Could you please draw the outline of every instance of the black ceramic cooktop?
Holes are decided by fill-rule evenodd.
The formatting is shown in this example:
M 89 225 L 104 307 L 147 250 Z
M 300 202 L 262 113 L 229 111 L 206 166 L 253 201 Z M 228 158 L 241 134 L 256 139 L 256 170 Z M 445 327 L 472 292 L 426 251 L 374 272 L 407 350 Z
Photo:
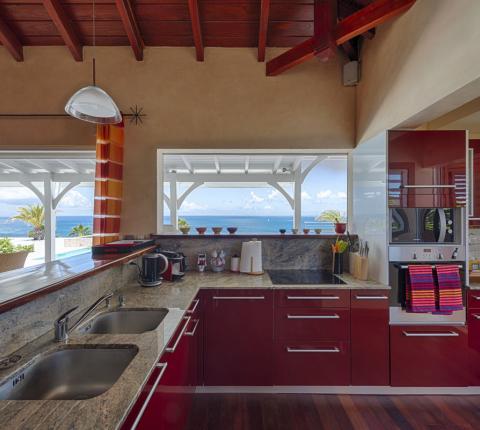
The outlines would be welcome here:
M 274 285 L 284 285 L 288 284 L 297 285 L 306 284 L 334 284 L 338 285 L 346 283 L 330 272 L 323 270 L 267 270 L 268 273 Z

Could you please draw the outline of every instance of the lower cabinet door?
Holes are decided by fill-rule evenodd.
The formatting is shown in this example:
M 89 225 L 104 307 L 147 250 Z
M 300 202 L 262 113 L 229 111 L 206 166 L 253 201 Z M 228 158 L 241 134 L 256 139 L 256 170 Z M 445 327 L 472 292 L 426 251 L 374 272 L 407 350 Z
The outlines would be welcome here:
M 466 327 L 446 326 L 391 326 L 390 331 L 391 353 L 391 386 L 424 387 L 431 387 L 468 386 L 471 382 L 467 338 L 467 331 Z
M 312 342 L 299 342 L 277 341 L 274 347 L 275 366 L 274 373 L 274 385 L 307 385 L 330 386 L 350 385 L 350 367 L 349 346 L 348 342 L 336 341 Z
M 468 330 L 469 361 L 470 363 L 471 376 L 471 380 L 470 385 L 475 386 L 480 386 L 480 310 L 469 309 L 467 318 Z

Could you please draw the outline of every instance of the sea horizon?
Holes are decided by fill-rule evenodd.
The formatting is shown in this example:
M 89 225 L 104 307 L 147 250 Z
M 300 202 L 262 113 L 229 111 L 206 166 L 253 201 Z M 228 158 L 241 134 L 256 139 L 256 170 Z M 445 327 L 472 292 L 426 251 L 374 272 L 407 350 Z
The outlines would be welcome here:
M 293 224 L 293 218 L 290 216 L 269 216 L 255 215 L 251 216 L 245 215 L 232 216 L 222 215 L 186 215 L 180 217 L 188 222 L 191 228 L 191 234 L 196 234 L 195 227 L 223 227 L 225 233 L 227 227 L 238 227 L 237 233 L 241 234 L 258 233 L 278 233 L 280 229 L 292 230 Z M 67 237 L 73 227 L 80 224 L 93 228 L 93 216 L 75 216 L 62 215 L 57 216 L 56 237 Z M 0 217 L 0 237 L 27 237 L 31 227 L 23 222 L 7 217 Z M 315 216 L 302 216 L 301 229 L 306 228 L 321 228 L 324 233 L 332 233 L 334 230 L 332 223 L 315 221 Z M 169 224 L 171 219 L 167 215 L 164 219 L 165 224 Z

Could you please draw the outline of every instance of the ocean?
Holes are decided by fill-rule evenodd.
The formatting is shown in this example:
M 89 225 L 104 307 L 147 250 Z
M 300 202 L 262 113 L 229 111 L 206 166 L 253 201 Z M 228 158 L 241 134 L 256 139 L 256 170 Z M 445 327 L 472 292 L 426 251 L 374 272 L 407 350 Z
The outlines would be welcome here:
M 224 227 L 223 233 L 226 233 L 226 227 L 238 227 L 237 233 L 278 233 L 280 228 L 289 231 L 292 227 L 292 217 L 288 216 L 206 216 L 182 216 L 189 224 L 192 228 L 190 234 L 196 234 L 195 227 L 215 227 L 219 226 Z M 92 229 L 93 219 L 91 216 L 57 216 L 56 237 L 67 237 L 72 227 L 80 224 L 88 226 Z M 30 227 L 23 222 L 4 217 L 0 217 L 0 237 L 27 237 Z M 328 222 L 321 222 L 315 221 L 315 217 L 311 216 L 302 217 L 302 228 L 322 228 L 323 233 L 333 233 L 334 229 L 332 224 Z M 168 216 L 164 218 L 166 224 L 171 223 Z

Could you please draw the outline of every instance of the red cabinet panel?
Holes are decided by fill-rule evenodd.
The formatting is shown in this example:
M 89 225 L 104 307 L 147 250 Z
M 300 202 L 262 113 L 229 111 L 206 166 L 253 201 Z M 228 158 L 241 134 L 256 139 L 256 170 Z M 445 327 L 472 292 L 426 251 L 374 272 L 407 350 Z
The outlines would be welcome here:
M 350 360 L 348 348 L 348 342 L 334 341 L 315 342 L 309 341 L 302 342 L 294 341 L 277 341 L 274 346 L 275 362 L 274 385 L 317 385 L 321 386 L 338 385 L 350 385 Z
M 187 313 L 191 318 L 189 326 L 186 331 L 186 336 L 190 337 L 189 357 L 191 377 L 191 383 L 193 387 L 203 385 L 204 345 L 204 312 L 205 296 L 200 292 L 193 301 Z
M 348 290 L 330 289 L 285 289 L 285 290 L 276 290 L 276 306 L 285 307 L 304 307 L 327 308 L 348 308 L 350 305 L 350 295 Z
M 205 348 L 205 358 L 204 371 L 205 385 L 229 385 L 233 386 L 250 385 L 272 385 L 272 377 L 273 307 L 273 293 L 269 290 L 245 290 L 237 289 L 210 291 L 206 307 Z
M 473 309 L 480 310 L 480 290 L 470 290 L 469 288 L 468 293 L 468 309 Z
M 352 385 L 375 385 L 382 386 L 389 385 L 390 381 L 389 335 L 389 290 L 351 290 L 351 359 Z
M 469 365 L 467 338 L 467 327 L 433 326 L 391 326 L 390 331 L 391 357 L 391 386 L 422 386 L 429 387 L 468 386 L 471 381 Z
M 472 152 L 472 158 L 471 156 L 472 165 L 471 172 L 472 176 L 471 180 L 472 188 L 471 192 L 472 200 L 472 213 L 469 214 L 469 216 L 476 219 L 470 221 L 470 226 L 474 226 L 479 227 L 480 225 L 480 139 L 471 139 L 469 142 L 469 147 Z
M 330 309 L 302 308 L 286 308 L 284 307 L 275 309 L 275 340 L 282 340 L 348 340 L 350 336 L 350 310 L 334 308 Z
M 452 207 L 465 206 L 466 190 L 466 132 L 446 130 L 438 131 L 388 131 L 388 194 L 390 207 Z

